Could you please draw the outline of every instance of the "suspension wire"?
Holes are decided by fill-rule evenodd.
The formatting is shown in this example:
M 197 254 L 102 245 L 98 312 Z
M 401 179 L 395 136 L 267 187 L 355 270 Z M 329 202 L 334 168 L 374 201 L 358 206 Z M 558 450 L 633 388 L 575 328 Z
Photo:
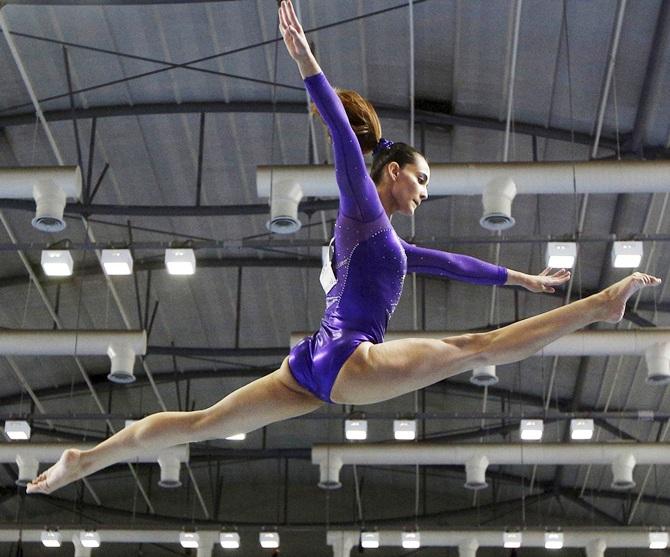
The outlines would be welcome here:
M 271 97 L 272 111 L 271 138 L 271 142 L 270 159 L 271 163 L 270 170 L 270 199 L 273 199 L 274 179 L 275 152 L 276 122 L 277 124 L 277 85 L 276 81 L 278 73 L 278 51 L 280 31 L 279 30 L 279 15 L 277 11 L 276 28 L 274 46 L 274 56 L 273 81 Z

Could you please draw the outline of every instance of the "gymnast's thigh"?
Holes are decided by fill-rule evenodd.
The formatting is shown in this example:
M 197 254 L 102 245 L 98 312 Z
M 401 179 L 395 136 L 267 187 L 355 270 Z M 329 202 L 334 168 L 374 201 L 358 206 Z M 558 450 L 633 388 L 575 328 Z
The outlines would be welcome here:
M 475 335 L 464 335 L 440 340 L 434 339 L 409 338 L 375 344 L 368 342 L 361 343 L 342 366 L 332 387 L 330 397 L 333 402 L 344 404 L 367 404 L 384 401 L 422 388 L 472 368 L 478 356 L 477 343 L 467 338 Z

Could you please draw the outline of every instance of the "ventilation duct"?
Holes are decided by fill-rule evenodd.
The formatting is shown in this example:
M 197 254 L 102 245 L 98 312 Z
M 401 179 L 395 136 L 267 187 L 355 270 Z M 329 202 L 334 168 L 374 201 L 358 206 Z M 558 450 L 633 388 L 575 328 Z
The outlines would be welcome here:
M 315 445 L 312 450 L 312 463 L 320 467 L 319 486 L 325 489 L 333 489 L 341 487 L 339 476 L 342 465 L 464 465 L 466 470 L 466 488 L 479 489 L 486 487 L 485 472 L 488 465 L 610 465 L 613 477 L 611 484 L 613 488 L 630 488 L 634 486 L 632 474 L 635 465 L 659 464 L 664 465 L 670 464 L 670 444 L 597 443 L 572 445 L 568 444 L 529 444 L 525 443 L 507 444 L 434 444 L 428 443 L 412 444 L 379 443 L 373 444 L 338 445 L 334 444 Z
M 632 527 L 622 527 L 615 529 L 561 529 L 564 538 L 563 547 L 584 548 L 588 557 L 602 557 L 605 549 L 649 548 L 649 530 Z M 459 547 L 459 557 L 474 557 L 478 547 L 503 547 L 503 530 L 474 530 L 421 530 L 421 547 Z M 360 531 L 353 530 L 327 531 L 327 542 L 333 549 L 333 557 L 350 557 L 352 549 L 358 545 Z M 545 548 L 545 530 L 532 529 L 522 531 L 522 548 L 527 547 Z M 401 547 L 402 531 L 379 530 L 380 547 Z
M 133 370 L 136 356 L 146 354 L 147 344 L 146 331 L 134 331 L 100 330 L 96 331 L 84 330 L 75 331 L 67 330 L 14 330 L 0 329 L 0 355 L 25 356 L 80 356 L 107 355 L 111 362 L 111 369 L 108 377 L 112 382 L 127 383 L 135 381 Z
M 279 234 L 288 234 L 296 232 L 301 228 L 301 223 L 298 217 L 298 206 L 302 198 L 302 190 L 300 184 L 294 181 L 287 180 L 273 184 L 270 198 L 271 216 L 266 226 L 271 232 Z
M 34 443 L 13 443 L 0 444 L 0 463 L 17 463 L 19 470 L 18 485 L 25 485 L 35 478 L 40 464 L 51 464 L 56 462 L 67 448 L 71 448 L 70 445 L 51 443 L 46 444 Z M 161 482 L 166 474 L 168 478 L 173 477 L 176 465 L 178 479 L 179 464 L 188 462 L 189 456 L 189 445 L 181 445 L 161 451 L 148 451 L 141 453 L 136 457 L 123 461 L 130 463 L 148 463 L 157 462 L 161 468 Z M 93 444 L 73 446 L 84 451 L 93 448 Z M 167 487 L 176 487 L 176 485 L 170 485 Z M 159 485 L 164 485 L 159 481 Z
M 180 544 L 180 530 L 163 530 L 152 527 L 147 529 L 95 529 L 100 537 L 101 546 L 108 544 L 173 544 L 179 547 L 179 552 L 175 546 L 175 553 L 183 554 Z M 44 530 L 26 528 L 28 529 L 11 528 L 13 529 L 0 529 L 0 543 L 15 543 L 20 540 L 24 543 L 30 543 L 41 544 L 41 535 Z M 197 557 L 211 557 L 213 553 L 213 547 L 218 542 L 220 529 L 212 530 L 198 530 L 199 540 L 199 546 L 197 550 Z M 91 549 L 81 546 L 80 537 L 81 528 L 73 529 L 64 528 L 59 529 L 64 545 L 67 540 L 71 541 L 75 547 L 75 555 L 91 555 Z M 89 551 L 78 553 L 78 548 Z M 43 554 L 48 555 L 48 551 L 44 550 Z
M 0 168 L 0 199 L 34 199 L 36 204 L 36 212 L 31 224 L 37 229 L 46 232 L 57 232 L 63 230 L 66 225 L 63 215 L 67 199 L 79 200 L 81 198 L 82 180 L 79 167 L 73 166 L 58 166 L 54 167 L 32 167 Z
M 484 201 L 485 209 L 481 222 L 483 226 L 497 224 L 504 227 L 511 226 L 514 222 L 511 213 L 511 202 L 514 197 L 512 186 L 516 188 L 516 195 L 527 194 L 557 194 L 664 193 L 670 190 L 670 161 L 588 161 L 580 162 L 500 163 L 456 164 L 445 163 L 431 164 L 430 194 L 439 196 L 450 195 L 489 195 Z M 305 197 L 338 197 L 334 167 L 325 165 L 288 165 L 284 166 L 257 166 L 257 193 L 260 198 L 269 198 L 271 189 L 284 182 L 293 182 L 299 184 Z M 496 194 L 502 195 L 499 200 L 493 201 Z

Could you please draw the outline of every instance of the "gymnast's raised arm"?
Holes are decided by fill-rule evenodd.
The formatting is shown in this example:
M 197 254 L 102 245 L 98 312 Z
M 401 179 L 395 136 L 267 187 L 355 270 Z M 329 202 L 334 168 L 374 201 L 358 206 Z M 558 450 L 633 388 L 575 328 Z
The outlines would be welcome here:
M 306 88 L 318 111 L 328 128 L 333 142 L 336 178 L 340 194 L 340 211 L 343 215 L 364 222 L 372 221 L 382 214 L 383 209 L 373 182 L 367 172 L 363 151 L 371 152 L 376 146 L 382 131 L 376 113 L 368 101 L 353 91 L 341 91 L 354 112 L 360 112 L 363 116 L 356 114 L 348 115 L 339 96 L 328 82 L 311 51 L 303 30 L 297 18 L 290 0 L 284 0 L 280 6 L 279 13 L 280 29 L 289 53 L 296 63 L 304 80 Z M 351 117 L 361 121 L 354 131 L 352 127 Z M 373 124 L 366 122 L 369 117 L 375 120 Z

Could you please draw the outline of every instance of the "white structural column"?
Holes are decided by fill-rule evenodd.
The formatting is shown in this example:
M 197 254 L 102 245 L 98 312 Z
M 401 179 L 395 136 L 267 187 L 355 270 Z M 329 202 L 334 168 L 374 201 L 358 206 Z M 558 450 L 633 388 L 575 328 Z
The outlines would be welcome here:
M 588 557 L 602 557 L 606 548 L 649 548 L 649 530 L 637 528 L 619 528 L 615 529 L 563 529 L 564 547 L 585 548 Z M 459 547 L 459 557 L 475 557 L 478 547 L 503 547 L 503 530 L 421 530 L 421 547 Z M 361 532 L 354 530 L 327 531 L 327 543 L 333 547 L 333 557 L 350 557 L 351 549 L 357 545 Z M 545 530 L 521 530 L 522 538 L 522 547 L 544 547 L 544 538 Z M 382 530 L 378 532 L 380 537 L 380 546 L 401 547 L 401 531 Z
M 630 488 L 635 486 L 632 475 L 635 464 L 670 464 L 670 443 L 587 443 L 571 444 L 549 443 L 531 444 L 525 443 L 449 444 L 421 443 L 412 444 L 394 443 L 362 444 L 331 444 L 315 445 L 312 450 L 312 463 L 320 467 L 319 486 L 326 489 L 335 489 L 341 487 L 339 476 L 342 465 L 464 465 L 466 472 L 466 487 L 477 489 L 485 487 L 485 471 L 488 465 L 609 465 L 612 470 L 612 488 Z

